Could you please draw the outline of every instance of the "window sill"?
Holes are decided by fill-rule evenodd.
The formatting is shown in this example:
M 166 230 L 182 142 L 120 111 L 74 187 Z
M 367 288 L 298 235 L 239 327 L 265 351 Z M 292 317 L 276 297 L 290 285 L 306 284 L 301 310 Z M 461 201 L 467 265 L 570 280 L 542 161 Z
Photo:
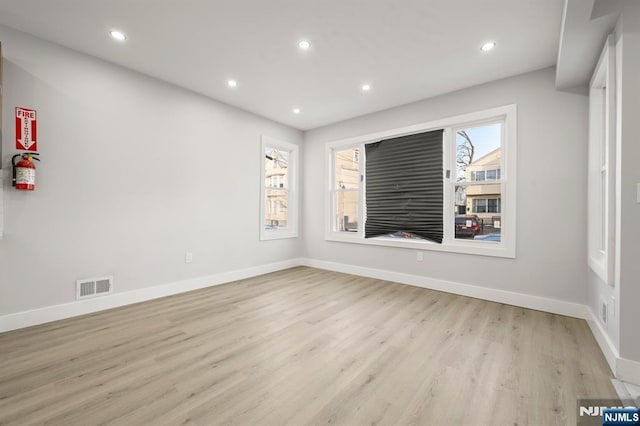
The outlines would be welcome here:
M 478 241 L 468 242 L 463 241 L 447 242 L 440 244 L 423 240 L 407 240 L 385 237 L 381 237 L 366 239 L 359 234 L 354 233 L 350 235 L 346 235 L 335 233 L 330 233 L 325 236 L 325 241 L 340 242 L 358 244 L 402 248 L 407 249 L 444 252 L 462 254 L 467 254 L 483 256 L 509 258 L 515 258 L 515 247 L 509 247 L 506 243 L 500 244 L 493 242 Z
M 267 231 L 261 233 L 260 238 L 261 241 L 275 240 L 279 239 L 296 238 L 298 237 L 298 232 L 292 231 Z

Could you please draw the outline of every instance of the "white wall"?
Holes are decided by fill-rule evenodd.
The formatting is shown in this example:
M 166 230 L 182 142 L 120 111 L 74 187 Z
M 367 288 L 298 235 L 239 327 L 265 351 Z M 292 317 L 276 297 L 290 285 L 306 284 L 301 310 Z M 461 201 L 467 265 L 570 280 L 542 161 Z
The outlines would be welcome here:
M 620 227 L 619 239 L 620 325 L 620 357 L 638 362 L 635 380 L 640 384 L 640 310 L 638 306 L 640 299 L 640 228 L 638 224 L 640 220 L 640 205 L 637 199 L 637 185 L 640 181 L 640 48 L 640 4 L 636 2 L 628 2 L 624 7 L 621 19 L 621 36 L 619 41 L 622 47 L 622 56 L 618 62 L 620 68 L 619 93 L 620 134 L 619 145 L 619 181 L 617 182 L 619 190 L 618 219 Z
M 616 106 L 617 112 L 616 135 L 616 208 L 615 289 L 603 283 L 592 271 L 588 270 L 588 305 L 598 319 L 601 299 L 611 302 L 611 296 L 615 297 L 615 303 L 609 305 L 615 308 L 609 317 L 609 324 L 601 327 L 611 341 L 612 348 L 603 348 L 606 353 L 616 352 L 619 357 L 615 367 L 617 378 L 640 384 L 640 311 L 637 304 L 640 299 L 640 263 L 638 257 L 640 246 L 640 229 L 637 224 L 640 217 L 640 205 L 637 199 L 637 185 L 640 181 L 640 144 L 638 143 L 640 107 L 640 39 L 640 2 L 626 2 L 615 30 L 616 42 Z
M 586 304 L 586 193 L 588 106 L 587 95 L 559 92 L 554 89 L 554 69 L 550 68 L 459 91 L 442 96 L 353 119 L 305 133 L 305 149 L 303 198 L 306 254 L 311 258 L 381 269 Z M 512 259 L 434 252 L 425 252 L 424 262 L 417 262 L 415 251 L 408 249 L 358 245 L 324 241 L 325 182 L 324 169 L 325 142 L 381 131 L 513 103 L 518 106 L 517 213 L 517 258 Z
M 3 161 L 5 180 L 5 232 L 0 244 L 0 315 L 74 301 L 75 279 L 114 274 L 116 293 L 296 258 L 303 247 L 298 239 L 259 242 L 260 136 L 264 134 L 297 144 L 303 139 L 300 132 L 162 82 L 0 26 L 4 59 L 3 140 Z M 9 189 L 9 159 L 13 152 L 13 116 L 16 105 L 38 110 L 38 144 L 42 160 L 37 166 L 37 190 L 30 194 Z M 184 263 L 185 251 L 193 251 L 193 264 Z

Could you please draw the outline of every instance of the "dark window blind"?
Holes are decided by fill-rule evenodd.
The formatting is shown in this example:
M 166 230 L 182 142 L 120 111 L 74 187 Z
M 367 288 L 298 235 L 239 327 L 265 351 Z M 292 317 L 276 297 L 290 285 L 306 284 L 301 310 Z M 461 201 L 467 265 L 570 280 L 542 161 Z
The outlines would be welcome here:
M 400 231 L 407 232 L 438 243 L 442 243 L 443 233 L 443 129 L 428 132 L 389 139 L 365 145 L 366 163 L 366 209 L 365 238 L 380 236 Z

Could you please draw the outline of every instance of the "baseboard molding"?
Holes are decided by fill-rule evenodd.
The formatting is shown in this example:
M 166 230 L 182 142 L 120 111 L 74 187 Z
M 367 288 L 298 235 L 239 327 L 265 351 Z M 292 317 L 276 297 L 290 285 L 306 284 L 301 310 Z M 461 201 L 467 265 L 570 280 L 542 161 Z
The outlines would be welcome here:
M 625 382 L 630 383 L 637 386 L 640 386 L 640 362 L 623 358 L 617 358 L 617 364 L 616 377 L 621 380 Z
M 391 271 L 306 258 L 302 259 L 303 265 L 328 270 L 396 282 L 404 284 L 461 295 L 501 303 L 578 318 L 586 319 L 587 312 L 584 305 L 571 302 L 502 290 L 489 288 L 456 282 Z
M 588 312 L 588 316 L 586 320 L 590 328 L 612 371 L 617 378 L 617 360 L 619 359 L 619 355 L 618 351 L 597 317 L 593 310 L 588 307 L 585 307 Z
M 578 318 L 586 320 L 615 377 L 629 383 L 640 385 L 640 362 L 621 358 L 615 346 L 591 309 L 581 304 L 543 297 L 437 279 L 421 276 L 385 270 L 307 258 L 297 258 L 284 261 L 237 270 L 121 293 L 115 293 L 109 296 L 73 302 L 0 316 L 0 332 L 4 332 L 145 301 L 253 277 L 298 266 L 304 266 L 384 280 L 496 302 Z
M 620 380 L 640 387 L 640 362 L 620 357 L 619 352 L 604 329 L 601 323 L 592 309 L 587 308 L 589 315 L 587 319 L 588 324 L 612 371 L 615 377 Z
M 78 301 L 0 316 L 0 333 L 72 317 L 91 313 L 177 294 L 253 277 L 301 265 L 302 261 L 298 258 L 284 261 L 210 275 L 136 290 L 113 294 L 108 296 Z
M 308 258 L 301 259 L 302 265 L 311 267 L 390 281 L 466 296 L 557 314 L 573 317 L 586 320 L 615 377 L 620 380 L 640 386 L 640 362 L 619 357 L 618 351 L 594 313 L 588 306 L 571 302 L 531 295 L 437 279 L 385 270 L 357 266 Z

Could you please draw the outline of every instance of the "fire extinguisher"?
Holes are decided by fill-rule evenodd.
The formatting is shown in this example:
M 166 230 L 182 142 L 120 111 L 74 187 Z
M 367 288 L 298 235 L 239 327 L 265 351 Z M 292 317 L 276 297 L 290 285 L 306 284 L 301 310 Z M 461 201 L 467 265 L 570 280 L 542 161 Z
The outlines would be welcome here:
M 33 160 L 40 161 L 37 157 L 39 153 L 24 153 L 22 154 L 17 154 L 12 157 L 12 185 L 18 190 L 22 190 L 33 191 L 35 188 L 35 166 Z M 21 157 L 19 161 L 16 160 Z

